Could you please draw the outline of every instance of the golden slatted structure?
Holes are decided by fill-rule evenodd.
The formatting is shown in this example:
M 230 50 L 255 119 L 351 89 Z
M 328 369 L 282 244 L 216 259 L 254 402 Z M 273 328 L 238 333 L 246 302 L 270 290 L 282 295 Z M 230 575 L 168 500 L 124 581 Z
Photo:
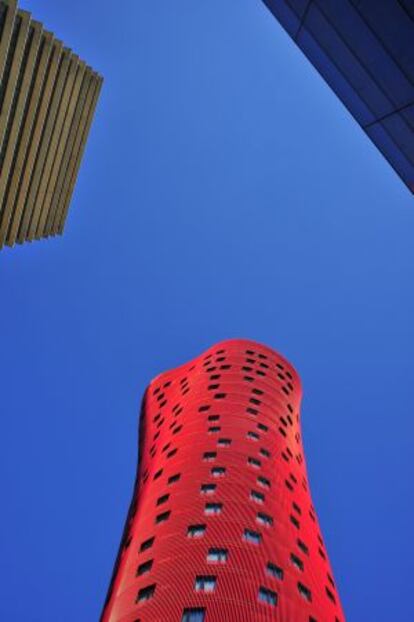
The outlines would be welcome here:
M 99 75 L 52 34 L 44 29 L 42 24 L 32 19 L 30 13 L 18 9 L 16 0 L 0 0 L 0 248 L 62 233 L 103 80 Z

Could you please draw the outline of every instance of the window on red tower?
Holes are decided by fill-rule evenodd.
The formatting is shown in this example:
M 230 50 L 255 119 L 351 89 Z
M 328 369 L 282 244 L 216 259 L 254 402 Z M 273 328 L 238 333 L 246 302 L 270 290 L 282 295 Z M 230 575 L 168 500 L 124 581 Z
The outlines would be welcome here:
M 273 591 L 264 587 L 260 587 L 259 591 L 258 596 L 259 601 L 266 603 L 272 606 L 276 606 L 277 602 L 277 596 L 276 592 Z
M 153 598 L 155 591 L 156 585 L 154 584 L 143 588 L 139 590 L 138 595 L 136 601 L 138 603 L 146 601 L 152 598 Z
M 210 562 L 220 563 L 224 563 L 227 561 L 228 555 L 228 551 L 227 549 L 217 548 L 210 548 L 207 555 L 207 561 Z
M 203 608 L 191 608 L 189 609 L 185 609 L 183 613 L 182 621 L 180 622 L 204 622 L 205 620 L 205 609 Z
M 209 593 L 214 591 L 216 586 L 216 576 L 197 576 L 195 581 L 194 590 Z

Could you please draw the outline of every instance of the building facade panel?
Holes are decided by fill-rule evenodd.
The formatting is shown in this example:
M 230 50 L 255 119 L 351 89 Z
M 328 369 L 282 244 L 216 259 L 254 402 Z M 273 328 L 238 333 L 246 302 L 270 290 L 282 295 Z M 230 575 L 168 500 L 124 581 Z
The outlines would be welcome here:
M 99 94 L 103 79 L 74 53 L 43 28 L 42 24 L 33 20 L 30 14 L 17 8 L 16 2 L 9 0 L 0 0 L 0 247 L 63 233 L 62 218 L 66 216 L 92 120 L 89 115 L 92 109 L 86 95 L 93 82 L 95 93 Z M 74 147 L 79 138 L 73 134 L 79 130 L 84 114 L 82 106 L 86 107 L 88 123 L 83 125 L 81 146 Z M 67 176 L 69 186 L 64 189 Z
M 139 461 L 134 493 L 101 622 L 235 622 L 344 622 L 344 617 L 310 494 L 302 445 L 299 413 L 301 397 L 300 379 L 292 366 L 273 350 L 251 341 L 231 340 L 219 344 L 189 363 L 157 377 L 149 386 L 144 397 L 140 420 Z
M 292 38 L 335 92 L 367 134 L 394 168 L 410 190 L 414 193 L 414 124 L 412 116 L 414 101 L 414 24 L 412 3 L 404 0 L 289 0 L 263 0 Z

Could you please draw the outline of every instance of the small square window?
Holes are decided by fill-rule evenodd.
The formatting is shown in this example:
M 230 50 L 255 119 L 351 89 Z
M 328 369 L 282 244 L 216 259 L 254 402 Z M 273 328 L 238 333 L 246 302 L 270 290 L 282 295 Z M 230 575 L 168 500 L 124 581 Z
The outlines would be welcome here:
M 228 555 L 228 551 L 227 549 L 217 548 L 210 548 L 207 555 L 207 561 L 210 562 L 220 563 L 224 563 L 227 561 Z
M 166 511 L 156 516 L 155 521 L 156 524 L 159 524 L 168 520 L 170 516 L 171 512 L 170 511 Z
M 267 489 L 270 489 L 271 485 L 270 480 L 262 476 L 259 476 L 257 479 L 257 483 L 263 487 Z
M 163 495 L 157 499 L 156 505 L 158 506 L 163 504 L 167 502 L 169 498 L 170 495 L 169 494 L 165 494 Z
M 265 497 L 262 493 L 258 492 L 259 491 L 252 490 L 250 494 L 250 498 L 257 503 L 262 504 L 264 503 Z
M 194 590 L 199 591 L 210 593 L 214 591 L 216 586 L 216 577 L 212 576 L 197 576 L 195 582 Z
M 152 559 L 151 559 L 139 565 L 137 571 L 137 576 L 141 576 L 144 574 L 148 573 L 152 569 L 153 561 Z
M 180 479 L 181 475 L 179 474 L 174 474 L 174 475 L 169 477 L 168 480 L 168 484 L 170 485 L 177 482 Z
M 214 494 L 214 493 L 216 489 L 216 484 L 202 484 L 200 489 L 201 493 L 207 495 Z
M 247 461 L 249 465 L 253 466 L 255 468 L 259 468 L 261 467 L 261 463 L 260 460 L 257 459 L 252 457 L 248 457 Z
M 302 540 L 298 539 L 297 542 L 298 546 L 302 552 L 306 555 L 309 555 L 309 549 L 307 546 Z
M 205 609 L 203 608 L 193 608 L 189 609 L 185 609 L 183 613 L 182 622 L 204 622 L 205 620 Z
M 155 539 L 155 537 L 152 537 L 143 542 L 142 543 L 140 547 L 140 552 L 147 550 L 152 547 Z
M 217 443 L 218 446 L 223 447 L 227 447 L 231 445 L 231 439 L 225 438 L 220 438 Z
M 267 449 L 263 448 L 260 449 L 260 454 L 265 457 L 268 458 L 270 457 L 270 453 Z
M 214 477 L 222 477 L 224 476 L 226 472 L 226 468 L 224 467 L 213 467 L 211 471 L 211 475 Z
M 268 604 L 272 606 L 276 606 L 277 602 L 277 594 L 273 591 L 263 587 L 260 587 L 258 596 L 259 600 L 260 601 Z
M 216 459 L 217 453 L 212 451 L 207 451 L 209 452 L 204 452 L 203 456 L 203 460 L 206 461 L 213 461 Z
M 207 503 L 205 506 L 205 514 L 208 515 L 216 515 L 221 513 L 222 509 L 222 503 Z
M 311 591 L 307 587 L 302 584 L 303 583 L 298 582 L 298 590 L 300 594 L 303 598 L 309 602 L 313 601 L 312 600 L 312 598 Z
M 273 524 L 273 518 L 265 513 L 259 512 L 256 519 L 258 523 L 267 526 L 272 526 Z
M 138 603 L 146 601 L 152 598 L 153 598 L 155 591 L 156 585 L 154 584 L 143 588 L 139 590 L 138 595 L 136 601 Z
M 282 568 L 273 563 L 269 562 L 268 563 L 266 567 L 267 574 L 279 580 L 283 580 L 284 575 L 283 570 Z
M 261 537 L 260 533 L 254 531 L 249 529 L 245 529 L 244 531 L 243 538 L 245 541 L 258 545 L 261 541 Z
M 187 530 L 187 537 L 192 538 L 198 538 L 203 537 L 204 534 L 206 530 L 206 525 L 204 524 L 197 524 L 195 525 L 190 525 Z
M 302 571 L 304 570 L 304 566 L 303 562 L 299 557 L 292 553 L 291 552 L 290 558 L 292 563 L 298 570 Z
M 260 437 L 259 436 L 256 432 L 250 431 L 247 432 L 247 436 L 250 440 L 251 439 L 255 441 L 258 441 Z

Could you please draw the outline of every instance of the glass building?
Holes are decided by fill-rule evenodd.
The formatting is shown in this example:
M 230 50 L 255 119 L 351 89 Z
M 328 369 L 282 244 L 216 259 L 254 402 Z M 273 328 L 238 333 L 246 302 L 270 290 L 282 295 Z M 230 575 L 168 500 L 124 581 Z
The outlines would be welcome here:
M 263 0 L 284 28 L 331 87 L 412 192 L 414 192 L 414 4 L 412 0 Z

